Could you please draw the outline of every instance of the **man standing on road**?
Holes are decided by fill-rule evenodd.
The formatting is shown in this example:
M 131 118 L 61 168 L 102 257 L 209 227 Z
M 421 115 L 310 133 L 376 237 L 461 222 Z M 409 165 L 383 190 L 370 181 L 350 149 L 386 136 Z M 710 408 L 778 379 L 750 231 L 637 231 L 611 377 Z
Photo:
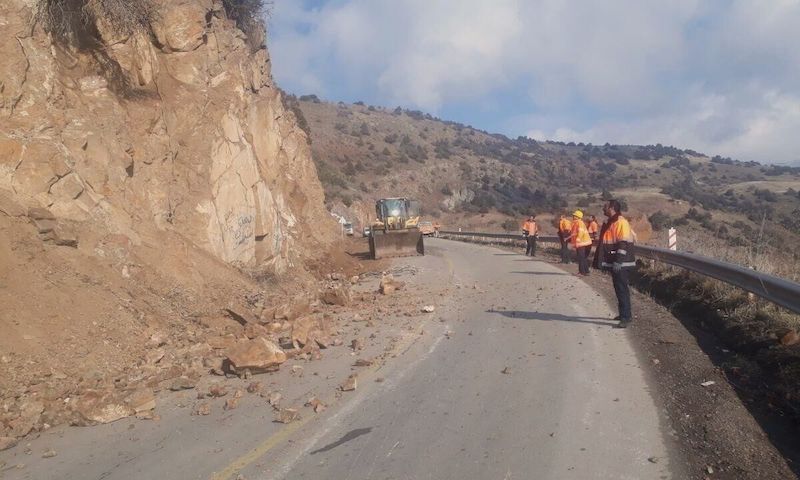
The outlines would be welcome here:
M 558 235 L 561 246 L 561 263 L 568 264 L 570 263 L 570 255 L 567 238 L 569 237 L 572 227 L 571 222 L 562 214 L 560 217 L 558 227 Z
M 572 218 L 570 235 L 565 239 L 569 242 L 571 242 L 575 250 L 578 263 L 579 275 L 589 275 L 588 255 L 588 251 L 591 247 L 592 241 L 589 235 L 587 228 L 582 219 L 584 214 L 579 210 L 576 210 L 573 214 Z
M 604 270 L 611 271 L 612 281 L 617 298 L 619 315 L 614 319 L 619 320 L 618 328 L 625 328 L 631 324 L 632 320 L 629 281 L 630 270 L 635 267 L 635 259 L 633 251 L 634 243 L 633 234 L 629 222 L 620 214 L 621 207 L 619 201 L 611 199 L 604 204 L 603 213 L 608 219 L 603 225 L 599 235 L 600 239 L 595 257 L 595 267 L 600 261 L 600 267 Z
M 525 237 L 527 246 L 526 251 L 526 256 L 536 256 L 536 244 L 538 236 L 538 226 L 535 220 L 535 215 L 530 215 L 526 221 L 524 222 L 522 227 L 523 231 L 523 236 Z

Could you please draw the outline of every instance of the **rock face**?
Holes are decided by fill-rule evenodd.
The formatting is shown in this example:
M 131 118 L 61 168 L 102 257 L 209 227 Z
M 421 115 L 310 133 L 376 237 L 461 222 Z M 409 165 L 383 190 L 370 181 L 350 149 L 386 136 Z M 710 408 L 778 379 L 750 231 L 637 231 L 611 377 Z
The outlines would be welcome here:
M 52 218 L 32 218 L 38 229 L 51 231 L 62 222 L 73 222 L 103 234 L 124 234 L 136 244 L 158 244 L 159 232 L 171 231 L 227 263 L 284 272 L 327 244 L 335 226 L 323 210 L 323 197 L 305 133 L 297 127 L 293 114 L 283 108 L 281 92 L 273 85 L 266 47 L 254 51 L 218 0 L 155 0 L 155 12 L 146 32 L 119 34 L 99 19 L 96 26 L 99 49 L 91 51 L 54 41 L 34 18 L 33 1 L 5 0 L 0 5 L 0 166 L 0 191 L 12 192 L 16 204 L 51 212 Z M 76 240 L 68 237 L 62 243 L 76 247 Z

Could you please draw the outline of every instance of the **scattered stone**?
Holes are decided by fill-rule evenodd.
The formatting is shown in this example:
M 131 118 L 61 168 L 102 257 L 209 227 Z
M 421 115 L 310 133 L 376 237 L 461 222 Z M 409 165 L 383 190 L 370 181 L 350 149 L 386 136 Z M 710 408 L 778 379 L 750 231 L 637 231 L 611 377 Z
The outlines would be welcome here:
M 279 408 L 279 405 L 282 398 L 282 394 L 279 392 L 271 392 L 268 397 L 268 403 L 274 408 Z
M 800 336 L 796 330 L 791 330 L 781 336 L 780 341 L 781 345 L 786 346 L 792 346 L 800 343 Z
M 659 365 L 660 364 L 660 360 L 658 359 L 652 359 L 652 363 L 655 365 Z
M 209 387 L 208 397 L 218 398 L 224 396 L 228 394 L 226 387 L 223 385 L 218 384 L 214 384 Z
M 230 410 L 236 409 L 238 406 L 240 399 L 239 397 L 233 396 L 235 397 L 228 398 L 225 403 L 223 409 L 227 411 Z
M 253 382 L 252 382 L 246 387 L 247 392 L 253 394 L 258 393 L 261 391 L 262 387 L 262 383 L 257 381 Z
M 382 377 L 377 377 L 375 380 L 376 383 L 380 383 L 384 382 L 384 378 Z
M 353 351 L 358 351 L 363 350 L 364 346 L 364 340 L 361 338 L 356 338 L 351 341 L 351 345 L 350 346 Z
M 325 348 L 332 343 L 330 336 L 330 330 L 327 318 L 323 315 L 309 315 L 297 319 L 292 325 L 291 340 L 291 344 L 296 348 L 308 345 L 309 343 L 316 342 L 321 348 Z
M 353 366 L 358 367 L 367 367 L 373 365 L 373 360 L 368 359 L 364 359 L 358 358 L 360 359 L 357 359 L 353 365 Z
M 211 405 L 207 402 L 198 402 L 194 407 L 192 411 L 192 415 L 199 416 L 205 416 L 211 414 Z
M 237 389 L 234 393 L 232 398 L 237 399 L 239 399 L 243 397 L 244 395 L 244 390 L 240 389 Z
M 170 390 L 175 391 L 195 389 L 197 382 L 193 379 L 187 376 L 181 376 L 174 380 L 170 386 Z
M 336 284 L 326 288 L 322 295 L 320 300 L 329 305 L 346 306 L 350 304 L 352 300 L 349 288 L 344 285 L 346 284 Z
M 56 456 L 57 456 L 57 452 L 55 450 L 51 449 L 50 449 L 42 453 L 42 458 L 52 458 Z
M 426 313 L 432 313 L 435 311 L 435 307 L 432 305 L 427 305 L 422 308 L 422 311 Z
M 81 426 L 110 423 L 132 415 L 136 412 L 116 396 L 116 392 L 111 391 L 87 390 L 75 403 L 75 410 L 79 417 L 72 423 Z
M 258 338 L 241 343 L 228 350 L 227 355 L 228 360 L 234 373 L 239 373 L 248 369 L 251 373 L 261 373 L 274 370 L 287 359 L 286 353 L 279 346 L 263 337 Z
M 510 368 L 507 365 L 501 372 L 501 373 L 506 374 L 510 374 L 511 372 Z
M 330 279 L 336 281 L 340 281 L 344 279 L 344 275 L 342 273 L 338 272 L 334 272 L 330 274 Z
M 224 313 L 232 319 L 243 326 L 245 326 L 248 324 L 255 324 L 258 320 L 245 306 L 230 306 L 223 309 L 223 313 Z
M 385 274 L 381 279 L 379 288 L 379 292 L 384 295 L 388 295 L 400 290 L 404 287 L 405 283 L 400 281 L 396 281 L 391 274 Z
M 298 409 L 294 408 L 286 408 L 278 411 L 275 418 L 276 422 L 287 424 L 295 421 L 301 419 L 300 414 Z
M 0 437 L 0 451 L 3 451 L 13 447 L 17 444 L 17 440 L 15 438 L 11 437 Z
M 652 456 L 648 458 L 648 460 L 650 463 L 657 464 L 659 460 L 659 458 L 654 456 Z
M 227 335 L 214 337 L 209 337 L 206 341 L 212 349 L 230 349 L 236 346 L 237 342 L 237 338 L 232 334 Z
M 356 284 L 359 282 L 360 278 L 358 275 L 351 276 L 349 280 L 351 284 Z
M 291 374 L 295 376 L 302 377 L 304 372 L 304 367 L 300 365 L 293 365 L 291 368 Z
M 306 403 L 305 405 L 312 408 L 315 413 L 319 413 L 325 410 L 327 406 L 320 400 L 316 397 L 311 397 Z
M 125 401 L 135 413 L 139 413 L 155 409 L 156 405 L 155 397 L 153 391 L 147 388 L 141 388 L 136 390 L 127 397 Z
M 357 386 L 357 375 L 351 374 L 340 386 L 340 391 L 352 391 L 356 390 Z
M 704 387 L 708 387 L 715 384 L 715 381 L 706 381 L 701 383 L 701 385 Z

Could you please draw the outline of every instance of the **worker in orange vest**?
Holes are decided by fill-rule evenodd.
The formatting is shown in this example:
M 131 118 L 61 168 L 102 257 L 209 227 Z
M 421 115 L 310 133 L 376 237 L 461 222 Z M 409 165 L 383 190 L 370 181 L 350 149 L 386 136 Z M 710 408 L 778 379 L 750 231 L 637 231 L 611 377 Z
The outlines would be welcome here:
M 584 214 L 579 210 L 576 210 L 572 215 L 571 229 L 570 234 L 566 240 L 571 243 L 576 252 L 579 270 L 578 275 L 589 275 L 588 255 L 588 251 L 591 247 L 592 242 L 586 226 L 582 219 Z
M 621 216 L 621 206 L 619 201 L 613 199 L 606 202 L 603 208 L 604 215 L 609 218 L 603 225 L 599 235 L 600 239 L 595 259 L 602 269 L 611 271 L 612 281 L 617 298 L 619 315 L 614 319 L 619 320 L 618 328 L 625 328 L 631 324 L 632 320 L 629 280 L 630 271 L 635 267 L 635 258 L 633 250 L 635 240 L 633 231 L 627 219 Z
M 572 227 L 572 222 L 568 220 L 563 213 L 560 217 L 558 227 L 558 235 L 561 246 L 561 263 L 568 264 L 570 263 L 570 255 L 567 238 L 569 237 Z
M 530 215 L 526 221 L 522 225 L 523 236 L 526 240 L 526 256 L 536 256 L 536 244 L 538 237 L 538 226 L 535 220 L 535 215 Z
M 593 240 L 597 240 L 599 230 L 599 226 L 595 216 L 591 215 L 587 224 L 587 229 L 591 239 Z

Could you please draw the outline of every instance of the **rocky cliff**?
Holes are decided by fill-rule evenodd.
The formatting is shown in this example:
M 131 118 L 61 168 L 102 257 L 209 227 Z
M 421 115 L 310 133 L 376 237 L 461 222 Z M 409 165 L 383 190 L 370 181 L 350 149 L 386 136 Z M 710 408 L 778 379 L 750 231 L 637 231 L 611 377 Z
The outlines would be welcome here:
M 85 423 L 86 403 L 106 408 L 111 399 L 167 388 L 175 378 L 197 379 L 223 360 L 222 347 L 247 338 L 240 319 L 273 326 L 274 341 L 292 329 L 294 319 L 318 306 L 314 272 L 330 273 L 344 256 L 331 241 L 338 237 L 334 222 L 324 209 L 322 192 L 305 133 L 296 126 L 295 114 L 284 109 L 281 95 L 271 79 L 269 55 L 257 29 L 246 33 L 229 8 L 237 2 L 210 0 L 2 0 L 0 8 L 0 332 L 0 451 L 18 438 L 63 422 Z M 147 5 L 146 15 L 133 24 L 113 15 L 138 4 Z M 123 10 L 103 12 L 112 5 Z
M 159 242 L 160 232 L 172 231 L 227 263 L 253 267 L 264 266 L 280 274 L 325 247 L 327 216 L 323 210 L 323 197 L 304 131 L 297 128 L 293 115 L 284 110 L 281 95 L 271 80 L 269 55 L 262 43 L 253 44 L 230 17 L 222 0 L 151 1 L 145 28 L 119 28 L 100 16 L 82 15 L 80 27 L 71 42 L 59 42 L 53 31 L 48 31 L 40 6 L 59 2 L 6 0 L 0 6 L 0 187 L 24 208 L 45 207 L 63 224 L 75 223 L 80 231 L 124 235 L 134 243 Z

